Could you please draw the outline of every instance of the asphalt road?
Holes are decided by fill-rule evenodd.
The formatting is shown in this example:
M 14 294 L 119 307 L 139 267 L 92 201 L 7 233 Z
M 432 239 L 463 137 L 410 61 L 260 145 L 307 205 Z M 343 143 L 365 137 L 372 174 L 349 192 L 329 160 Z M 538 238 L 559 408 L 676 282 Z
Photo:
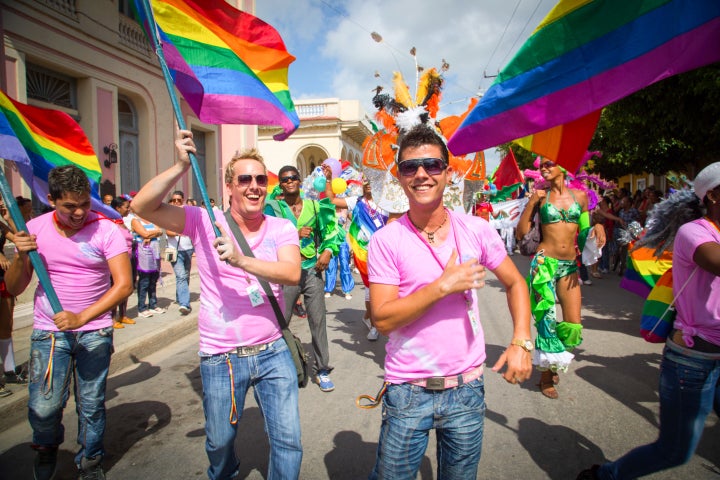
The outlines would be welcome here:
M 538 374 L 520 386 L 509 385 L 496 374 L 486 370 L 487 411 L 482 455 L 478 479 L 573 479 L 580 470 L 600 461 L 616 458 L 635 446 L 654 440 L 657 432 L 657 383 L 661 346 L 646 343 L 637 335 L 642 299 L 620 289 L 618 276 L 608 276 L 583 289 L 584 341 L 569 372 L 561 376 L 559 400 L 548 400 L 538 392 Z M 184 479 L 205 478 L 204 427 L 196 332 L 144 357 L 110 377 L 107 396 L 108 418 L 105 467 L 108 479 Z M 369 342 L 365 337 L 367 330 L 361 322 L 364 290 L 358 285 L 351 301 L 337 295 L 328 300 L 328 325 L 335 392 L 323 393 L 313 384 L 300 391 L 300 404 L 304 452 L 301 479 L 366 479 L 373 464 L 380 423 L 380 409 L 362 411 L 353 404 L 358 394 L 375 394 L 381 385 L 385 341 Z M 241 460 L 240 478 L 260 479 L 267 475 L 268 446 L 261 417 L 252 395 L 248 395 L 238 432 L 236 447 Z M 510 340 L 511 324 L 502 290 L 491 274 L 487 286 L 481 293 L 481 318 L 487 339 L 488 367 L 492 365 Z M 33 453 L 29 447 L 32 432 L 24 420 L 0 432 L 0 479 L 31 479 Z M 658 479 L 720 480 L 714 465 L 720 465 L 720 421 L 712 414 L 696 455 L 683 467 L 647 478 Z M 65 411 L 66 440 L 61 449 L 57 480 L 76 478 L 72 460 L 75 449 L 76 417 L 72 399 Z M 433 434 L 418 477 L 425 480 L 436 478 Z M 291 327 L 307 343 L 311 340 L 306 320 L 294 318 Z M 527 269 L 527 259 L 514 257 L 522 273 Z

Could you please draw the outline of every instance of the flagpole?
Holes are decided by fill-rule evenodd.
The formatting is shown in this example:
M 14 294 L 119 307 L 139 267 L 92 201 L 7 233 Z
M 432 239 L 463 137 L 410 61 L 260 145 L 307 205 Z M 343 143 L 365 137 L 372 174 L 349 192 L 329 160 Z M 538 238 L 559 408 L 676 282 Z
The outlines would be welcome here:
M 161 67 L 179 129 L 183 130 L 187 129 L 175 90 L 174 85 L 169 68 L 164 57 L 160 40 L 157 34 L 157 27 L 149 0 L 142 0 L 141 2 L 146 19 L 147 18 L 154 36 L 151 40 L 154 44 L 156 56 L 157 56 Z M 221 233 L 215 223 L 216 220 L 214 215 L 205 184 L 196 156 L 190 152 L 189 155 L 193 172 L 200 190 L 201 197 L 212 224 L 216 237 L 220 237 Z
M 45 266 L 42 261 L 36 249 L 28 252 L 29 257 L 38 279 L 44 290 L 55 315 L 63 310 L 59 300 L 53 288 Z M 28 231 L 25 221 L 20 211 L 14 196 L 2 168 L 0 168 L 0 193 L 5 200 L 5 204 L 18 231 Z

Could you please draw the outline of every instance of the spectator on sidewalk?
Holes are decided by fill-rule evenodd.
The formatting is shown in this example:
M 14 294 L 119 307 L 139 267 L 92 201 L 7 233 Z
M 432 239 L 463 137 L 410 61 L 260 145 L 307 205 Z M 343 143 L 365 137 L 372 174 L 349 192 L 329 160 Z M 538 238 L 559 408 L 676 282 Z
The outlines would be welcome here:
M 532 371 L 529 298 L 525 281 L 506 253 L 499 235 L 487 222 L 476 217 L 450 211 L 443 206 L 443 194 L 449 175 L 447 146 L 431 127 L 421 124 L 401 135 L 398 156 L 398 179 L 409 202 L 409 213 L 375 233 L 370 242 L 368 263 L 373 321 L 380 332 L 389 336 L 385 360 L 386 389 L 376 462 L 370 478 L 415 478 L 424 455 L 430 430 L 435 428 L 437 441 L 437 479 L 476 479 L 481 453 L 485 412 L 483 369 L 486 357 L 484 336 L 479 316 L 477 289 L 482 287 L 486 268 L 490 269 L 506 289 L 508 306 L 513 320 L 513 339 L 493 368 L 495 372 L 508 363 L 503 376 L 508 383 L 517 384 L 529 378 Z
M 128 254 L 132 256 L 133 250 L 133 234 L 127 227 L 124 220 L 129 213 L 130 209 L 130 201 L 124 197 L 120 196 L 114 198 L 110 205 L 113 209 L 121 215 L 121 218 L 113 221 L 118 225 L 118 230 L 125 240 L 128 250 Z M 137 323 L 127 316 L 127 297 L 116 306 L 112 309 L 113 327 L 117 329 L 124 328 L 125 324 L 131 325 Z
M 12 335 L 13 331 L 15 297 L 7 292 L 4 277 L 4 273 L 10 265 L 10 261 L 5 257 L 4 252 L 6 240 L 14 241 L 17 230 L 2 199 L 0 199 L 0 216 L 5 221 L 0 223 L 0 364 L 4 373 L 3 378 L 0 378 L 0 398 L 13 394 L 6 384 L 18 384 L 23 385 L 27 383 L 27 372 L 20 366 L 16 365 L 14 353 L 14 348 Z M 16 202 L 26 222 L 32 218 L 32 205 L 31 200 L 23 197 L 16 197 Z
M 160 245 L 159 238 L 163 233 L 162 229 L 157 227 L 151 222 L 145 220 L 137 216 L 131 222 L 132 230 L 135 236 L 138 275 L 137 290 L 138 301 L 137 306 L 139 316 L 145 318 L 151 317 L 155 314 L 164 314 L 167 310 L 157 305 L 157 285 L 160 275 Z
M 271 304 L 258 282 L 259 278 L 267 280 L 282 309 L 284 303 L 282 285 L 298 283 L 300 276 L 299 238 L 293 225 L 286 220 L 262 215 L 268 179 L 263 159 L 255 149 L 236 154 L 225 167 L 225 188 L 230 200 L 229 212 L 246 239 L 255 257 L 243 255 L 232 234 L 224 215 L 218 215 L 215 224 L 220 228 L 221 238 L 215 238 L 212 223 L 206 209 L 192 206 L 169 205 L 162 202 L 170 190 L 190 169 L 189 152 L 195 152 L 191 131 L 180 131 L 176 144 L 178 159 L 174 165 L 147 183 L 133 201 L 139 214 L 164 228 L 190 236 L 194 246 L 201 287 L 201 298 L 198 316 L 200 368 L 203 385 L 203 404 L 206 421 L 206 450 L 210 463 L 207 473 L 211 480 L 232 478 L 237 473 L 240 463 L 236 456 L 244 447 L 235 448 L 237 430 L 248 389 L 252 386 L 261 409 L 270 446 L 267 479 L 295 479 L 299 477 L 302 455 L 298 401 L 298 385 L 296 369 Z M 256 444 L 259 439 L 254 437 L 242 440 Z
M 326 307 L 324 295 L 324 282 L 322 276 L 327 267 L 332 256 L 338 254 L 338 245 L 342 240 L 339 233 L 334 205 L 328 201 L 304 200 L 300 194 L 301 179 L 298 170 L 293 166 L 288 165 L 281 168 L 278 173 L 279 183 L 283 196 L 283 200 L 273 199 L 268 200 L 265 210 L 266 214 L 287 219 L 296 225 L 300 243 L 302 260 L 302 270 L 299 285 L 285 285 L 284 292 L 286 305 L 285 314 L 287 323 L 290 324 L 291 310 L 302 293 L 311 333 L 314 357 L 314 381 L 323 392 L 331 392 L 335 387 L 329 375 L 331 371 L 326 322 Z
M 176 278 L 176 301 L 179 306 L 179 312 L 183 315 L 188 315 L 192 310 L 190 303 L 189 279 L 194 251 L 192 243 L 189 236 L 169 230 L 166 230 L 168 247 L 176 248 L 176 260 L 171 262 Z M 184 192 L 177 190 L 172 193 L 169 203 L 176 206 L 182 206 L 184 202 Z
M 35 293 L 33 333 L 31 337 L 28 417 L 33 431 L 32 446 L 37 452 L 34 467 L 34 479 L 52 479 L 56 468 L 58 447 L 64 441 L 63 414 L 73 380 L 78 422 L 77 440 L 81 446 L 74 459 L 81 479 L 104 478 L 101 463 L 105 452 L 103 442 L 106 421 L 105 404 L 106 383 L 112 351 L 113 328 L 110 310 L 131 294 L 130 264 L 125 240 L 118 234 L 114 223 L 90 210 L 90 183 L 81 169 L 73 165 L 54 168 L 48 174 L 49 203 L 56 209 L 27 222 L 28 232 L 18 232 L 15 237 L 17 254 L 5 277 L 10 295 L 20 295 L 32 280 L 33 268 L 27 252 L 39 250 L 63 310 L 54 314 L 43 286 L 39 284 Z

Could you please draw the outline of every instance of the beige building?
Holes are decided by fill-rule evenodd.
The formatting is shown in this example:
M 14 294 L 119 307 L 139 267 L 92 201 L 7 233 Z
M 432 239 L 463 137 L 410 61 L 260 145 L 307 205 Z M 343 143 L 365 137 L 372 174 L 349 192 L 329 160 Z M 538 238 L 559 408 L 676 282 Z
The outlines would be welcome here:
M 276 174 L 283 165 L 294 165 L 304 178 L 327 158 L 345 159 L 357 168 L 362 162 L 362 143 L 372 132 L 371 121 L 358 100 L 342 100 L 334 99 L 303 100 L 295 101 L 295 105 L 300 121 L 300 126 L 289 138 L 282 142 L 273 141 L 272 136 L 278 130 L 259 126 L 258 147 L 266 162 L 268 168 Z

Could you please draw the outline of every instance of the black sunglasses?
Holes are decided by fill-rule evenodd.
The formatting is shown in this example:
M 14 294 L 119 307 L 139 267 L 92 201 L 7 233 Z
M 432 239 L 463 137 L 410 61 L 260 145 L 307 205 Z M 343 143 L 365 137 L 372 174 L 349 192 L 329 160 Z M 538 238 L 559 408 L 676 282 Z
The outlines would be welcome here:
M 237 177 L 238 184 L 241 186 L 247 186 L 251 184 L 254 177 L 256 182 L 259 187 L 266 187 L 268 183 L 268 176 L 265 174 L 252 175 L 248 174 L 242 174 Z
M 557 166 L 557 163 L 554 162 L 550 160 L 546 160 L 540 164 L 540 168 L 543 168 L 548 169 Z
M 169 202 L 172 203 L 182 203 L 183 201 L 183 199 L 181 198 L 171 198 Z
M 299 175 L 296 174 L 292 174 L 294 175 L 286 176 L 279 178 L 280 183 L 287 183 L 293 181 L 299 181 L 300 179 Z
M 447 164 L 440 158 L 418 158 L 416 159 L 409 159 L 398 163 L 398 172 L 403 176 L 412 176 L 416 174 L 421 165 L 428 175 L 437 175 L 443 172 L 447 168 Z

